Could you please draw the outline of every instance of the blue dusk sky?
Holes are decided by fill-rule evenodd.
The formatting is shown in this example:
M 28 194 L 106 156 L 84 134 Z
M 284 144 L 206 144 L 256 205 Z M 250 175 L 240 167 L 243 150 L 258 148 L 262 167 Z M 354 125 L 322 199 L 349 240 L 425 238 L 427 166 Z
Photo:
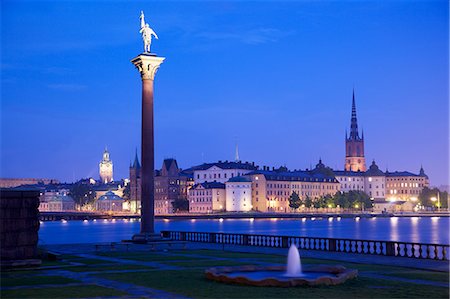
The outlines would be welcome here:
M 182 168 L 213 161 L 233 159 L 237 139 L 242 160 L 270 166 L 286 165 L 289 169 L 304 169 L 316 164 L 319 158 L 333 169 L 344 169 L 344 132 L 350 128 L 352 88 L 355 90 L 359 129 L 364 129 L 366 161 L 369 166 L 374 158 L 381 169 L 418 172 L 422 164 L 433 185 L 448 184 L 449 118 L 448 89 L 449 81 L 449 4 L 447 0 L 405 1 L 192 1 L 15 1 L 2 0 L 1 9 L 1 177 L 47 177 L 67 181 L 87 177 L 98 177 L 98 164 L 107 145 L 114 164 L 114 179 L 125 178 L 136 148 L 140 148 L 141 76 L 129 61 L 143 51 L 139 18 L 142 9 L 147 21 L 160 38 L 152 43 L 152 51 L 166 58 L 155 78 L 155 164 L 160 168 L 163 158 L 174 157 Z

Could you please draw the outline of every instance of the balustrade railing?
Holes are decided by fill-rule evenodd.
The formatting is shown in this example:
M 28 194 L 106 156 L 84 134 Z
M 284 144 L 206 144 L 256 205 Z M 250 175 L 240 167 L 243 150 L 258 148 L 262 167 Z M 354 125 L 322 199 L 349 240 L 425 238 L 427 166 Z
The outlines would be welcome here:
M 251 246 L 282 248 L 289 248 L 293 243 L 300 249 L 350 253 L 405 257 L 412 258 L 444 260 L 449 260 L 448 252 L 450 248 L 450 245 L 437 244 L 415 243 L 391 241 L 362 240 L 330 238 L 265 235 L 229 233 L 203 232 L 162 231 L 163 237 L 175 240 L 194 242 L 211 243 Z

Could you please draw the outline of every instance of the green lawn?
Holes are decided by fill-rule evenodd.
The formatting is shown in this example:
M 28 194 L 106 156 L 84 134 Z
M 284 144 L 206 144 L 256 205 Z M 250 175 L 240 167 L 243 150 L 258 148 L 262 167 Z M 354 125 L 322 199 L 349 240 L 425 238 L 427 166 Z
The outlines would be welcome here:
M 123 281 L 176 293 L 195 298 L 384 298 L 448 298 L 448 288 L 426 286 L 379 279 L 359 278 L 349 281 L 344 284 L 336 286 L 306 287 L 289 288 L 255 287 L 232 285 L 225 284 L 209 281 L 205 279 L 203 270 L 183 270 L 181 271 L 171 271 L 149 272 L 134 274 L 105 274 L 100 276 L 109 279 Z
M 450 280 L 449 273 L 440 272 L 436 272 L 417 270 L 409 270 L 407 271 L 401 272 L 397 271 L 395 272 L 385 273 L 385 276 L 386 275 L 405 278 L 410 279 L 415 279 L 426 280 L 442 282 L 447 282 L 447 284 Z
M 107 253 L 102 253 L 98 254 L 98 255 L 125 259 L 139 261 L 157 262 L 164 261 L 180 261 L 191 260 L 193 258 L 180 255 L 173 254 L 169 255 L 165 254 L 157 254 L 150 252 L 115 252 L 111 253 L 109 252 Z
M 132 270 L 152 269 L 152 267 L 145 266 L 139 265 L 115 264 L 112 264 L 108 265 L 99 265 L 81 266 L 77 266 L 64 269 L 70 271 L 75 272 L 90 272 L 111 271 Z
M 39 288 L 16 290 L 7 290 L 1 292 L 1 298 L 68 298 L 78 298 L 101 297 L 123 296 L 127 295 L 126 293 L 109 288 L 102 287 L 90 285 L 86 285 L 84 286 L 69 287 L 47 288 Z
M 76 283 L 80 281 L 67 278 L 60 276 L 50 276 L 28 275 L 2 275 L 1 280 L 1 287 L 10 287 L 26 285 L 29 286 L 33 285 L 52 284 L 59 284 Z
M 62 261 L 52 262 L 52 265 L 61 265 L 64 270 L 74 272 L 97 272 L 89 275 L 94 278 L 98 277 L 157 289 L 195 298 L 448 298 L 449 288 L 424 285 L 399 281 L 394 278 L 417 279 L 438 282 L 448 282 L 449 273 L 412 269 L 400 267 L 378 265 L 362 264 L 305 258 L 301 260 L 304 265 L 312 264 L 338 264 L 351 268 L 357 269 L 362 273 L 368 271 L 385 276 L 386 279 L 374 279 L 361 276 L 342 285 L 334 286 L 284 288 L 264 287 L 253 287 L 224 284 L 206 280 L 204 274 L 205 269 L 216 266 L 228 266 L 250 264 L 257 264 L 261 262 L 285 264 L 286 256 L 204 250 L 186 250 L 163 253 L 153 252 L 98 252 L 98 256 L 107 256 L 127 260 L 157 262 L 162 264 L 181 267 L 181 270 L 161 270 L 140 264 L 132 265 L 92 258 L 84 258 L 76 256 L 64 255 Z M 6 287 L 24 286 L 27 288 L 12 290 L 2 290 L 0 298 L 77 298 L 130 296 L 129 294 L 108 288 L 100 287 L 60 276 L 60 273 L 38 268 L 32 271 L 10 271 L 2 273 L 1 286 Z M 81 266 L 66 266 L 71 262 L 79 262 Z M 122 271 L 128 270 L 122 273 L 102 273 L 106 271 Z M 68 283 L 80 283 L 80 286 L 69 286 Z M 59 273 L 51 276 L 45 276 L 46 273 Z M 54 284 L 54 287 L 42 287 L 47 284 Z

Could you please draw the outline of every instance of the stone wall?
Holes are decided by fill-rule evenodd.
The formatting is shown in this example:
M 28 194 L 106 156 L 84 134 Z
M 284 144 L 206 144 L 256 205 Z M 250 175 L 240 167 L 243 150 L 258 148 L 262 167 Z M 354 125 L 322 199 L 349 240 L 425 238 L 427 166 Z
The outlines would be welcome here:
M 39 191 L 27 189 L 20 190 L 0 189 L 0 234 L 1 238 L 0 243 L 1 251 L 0 255 L 2 265 L 15 265 L 20 264 L 20 260 L 29 260 L 37 258 L 38 231 L 40 226 L 38 209 L 39 203 Z

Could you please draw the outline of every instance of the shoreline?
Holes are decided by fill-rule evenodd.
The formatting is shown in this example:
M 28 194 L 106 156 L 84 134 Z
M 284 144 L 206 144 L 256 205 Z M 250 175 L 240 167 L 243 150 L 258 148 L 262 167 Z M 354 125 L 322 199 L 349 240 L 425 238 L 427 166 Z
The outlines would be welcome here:
M 450 212 L 446 211 L 442 212 L 412 213 L 410 212 L 388 213 L 374 213 L 370 212 L 362 213 L 351 213 L 347 212 L 337 213 L 326 212 L 306 213 L 250 213 L 225 213 L 203 214 L 177 214 L 155 215 L 155 219 L 178 219 L 182 220 L 191 219 L 247 219 L 251 218 L 256 219 L 271 219 L 275 218 L 280 219 L 324 218 L 334 217 L 349 218 L 356 218 L 354 217 L 366 218 L 383 217 L 381 218 L 396 217 L 450 217 Z M 136 219 L 140 218 L 140 215 L 134 214 L 103 214 L 84 212 L 41 212 L 39 217 L 41 221 L 70 220 L 112 219 L 120 219 L 124 218 L 131 219 Z

